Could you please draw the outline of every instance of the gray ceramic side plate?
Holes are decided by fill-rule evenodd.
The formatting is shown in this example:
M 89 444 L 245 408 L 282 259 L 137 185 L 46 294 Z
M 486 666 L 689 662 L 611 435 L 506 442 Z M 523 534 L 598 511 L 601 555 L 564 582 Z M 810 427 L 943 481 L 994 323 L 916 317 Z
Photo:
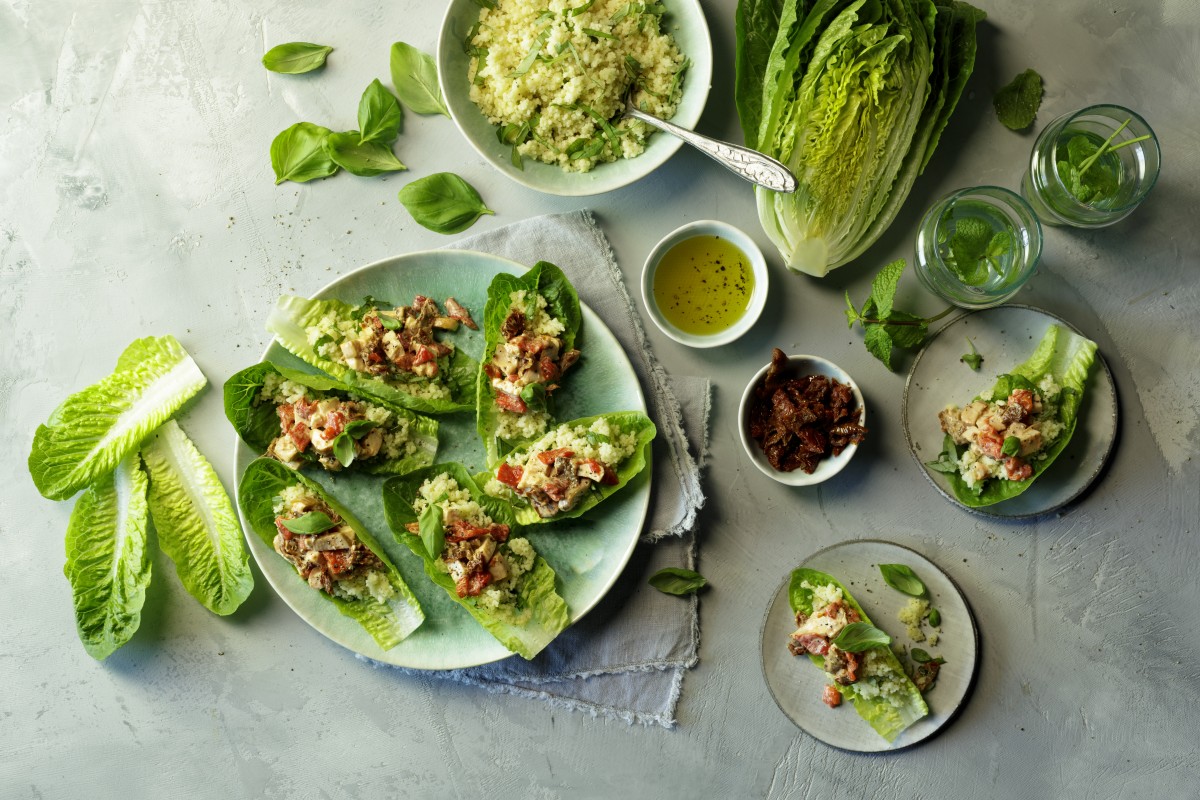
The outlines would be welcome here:
M 915 551 L 894 543 L 876 540 L 858 540 L 839 544 L 815 553 L 798 566 L 826 572 L 846 586 L 876 625 L 889 633 L 897 644 L 913 645 L 897 615 L 910 599 L 883 582 L 877 565 L 897 562 L 911 567 L 927 587 L 932 606 L 942 615 L 941 638 L 936 647 L 923 642 L 917 646 L 945 659 L 936 684 L 924 696 L 931 712 L 889 743 L 860 718 L 850 702 L 831 709 L 821 701 L 822 690 L 826 683 L 824 672 L 805 657 L 792 656 L 787 647 L 788 638 L 796 626 L 788 595 L 790 571 L 768 606 L 762 628 L 762 667 L 767 686 L 780 709 L 802 730 L 832 747 L 858 752 L 894 752 L 925 741 L 949 724 L 957 715 L 971 693 L 977 672 L 979 636 L 971 609 L 955 583 L 940 568 Z
M 1034 517 L 1054 512 L 1078 498 L 1101 473 L 1115 445 L 1118 422 L 1117 397 L 1113 378 L 1102 354 L 1098 352 L 1086 385 L 1079 420 L 1071 440 L 1053 464 L 1022 494 L 991 506 L 973 509 L 957 501 L 944 475 L 924 466 L 927 461 L 936 460 L 944 445 L 937 414 L 951 403 L 961 404 L 993 385 L 998 375 L 1029 358 L 1048 326 L 1054 323 L 1078 332 L 1073 325 L 1052 314 L 1029 306 L 1007 305 L 957 316 L 934 334 L 913 362 L 903 394 L 902 423 L 910 451 L 931 484 L 947 499 L 964 509 L 983 515 L 1013 519 Z M 969 351 L 968 336 L 984 359 L 980 371 L 974 372 L 960 358 Z
M 424 575 L 421 561 L 396 540 L 385 522 L 380 495 L 384 476 L 310 470 L 305 472 L 352 509 L 382 544 L 423 606 L 427 618 L 420 628 L 394 648 L 383 652 L 364 629 L 300 580 L 292 566 L 259 539 L 242 520 L 251 552 L 274 591 L 301 617 L 324 636 L 357 653 L 387 664 L 422 669 L 460 668 L 491 662 L 512 655 Z M 629 559 L 643 525 L 649 501 L 650 467 L 584 519 L 541 526 L 524 534 L 557 573 L 558 590 L 570 609 L 572 622 L 577 621 L 607 593 Z M 521 275 L 527 267 L 492 255 L 468 251 L 445 250 L 413 253 L 380 261 L 346 274 L 317 293 L 316 297 L 356 302 L 369 295 L 402 305 L 419 292 L 441 301 L 452 295 L 467 307 L 477 321 L 482 321 L 487 289 L 494 275 L 504 272 Z M 583 305 L 583 324 L 578 345 L 584 354 L 557 399 L 556 415 L 561 421 L 614 410 L 647 410 L 637 377 L 623 349 L 597 315 Z M 476 431 L 474 411 L 440 416 L 438 461 L 462 461 L 473 474 L 484 467 L 484 453 Z M 483 346 L 483 332 L 462 328 L 449 339 L 477 359 Z M 315 371 L 273 343 L 263 358 L 297 369 Z M 256 454 L 238 439 L 235 466 L 239 477 Z

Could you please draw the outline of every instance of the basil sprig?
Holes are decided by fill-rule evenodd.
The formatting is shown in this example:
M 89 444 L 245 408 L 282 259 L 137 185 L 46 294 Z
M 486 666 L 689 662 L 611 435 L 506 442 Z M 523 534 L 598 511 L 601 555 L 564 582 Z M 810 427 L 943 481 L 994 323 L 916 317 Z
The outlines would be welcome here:
M 698 573 L 688 569 L 668 567 L 660 570 L 650 577 L 648 581 L 649 585 L 664 593 L 679 596 L 695 593 L 707 584 L 707 579 Z
M 883 631 L 866 622 L 853 622 L 845 626 L 831 642 L 832 645 L 846 652 L 862 652 L 872 648 L 888 646 L 891 642 L 891 637 Z
M 458 233 L 470 227 L 482 215 L 496 213 L 485 205 L 477 191 L 463 179 L 454 173 L 443 172 L 433 174 L 409 183 L 399 193 L 399 199 L 417 223 L 437 233 L 448 234 Z
M 432 57 L 403 42 L 397 42 L 392 45 L 390 57 L 390 70 L 394 86 L 401 102 L 413 112 L 421 115 L 440 114 L 449 117 L 450 113 L 444 101 L 438 82 L 437 67 Z
M 334 456 L 343 467 L 349 467 L 354 461 L 356 457 L 354 442 L 366 435 L 369 431 L 377 426 L 375 422 L 368 420 L 356 420 L 347 424 L 344 429 L 333 441 L 333 448 Z
M 312 71 L 324 66 L 328 54 L 334 49 L 334 47 L 304 42 L 290 42 L 273 47 L 264 54 L 262 62 L 266 69 L 280 74 L 300 74 Z
M 928 591 L 923 583 L 910 567 L 902 564 L 880 564 L 879 568 L 884 581 L 893 588 L 912 597 L 924 597 Z
M 283 520 L 283 526 L 293 533 L 301 535 L 311 535 L 320 533 L 334 527 L 336 523 L 325 513 L 318 511 L 312 511 L 290 519 Z
M 327 128 L 307 122 L 298 122 L 277 135 L 270 146 L 270 157 L 277 185 L 285 181 L 301 183 L 333 175 L 339 168 L 325 151 L 324 144 L 331 131 Z

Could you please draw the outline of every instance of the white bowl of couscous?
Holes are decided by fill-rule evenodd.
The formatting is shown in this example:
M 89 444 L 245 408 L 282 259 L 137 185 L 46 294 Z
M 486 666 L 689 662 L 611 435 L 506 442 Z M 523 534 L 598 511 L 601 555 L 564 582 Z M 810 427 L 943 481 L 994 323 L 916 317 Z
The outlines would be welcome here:
M 501 172 L 522 185 L 560 196 L 586 196 L 611 191 L 644 177 L 670 158 L 682 142 L 665 133 L 652 133 L 640 122 L 620 121 L 626 93 L 642 108 L 690 130 L 696 126 L 706 102 L 712 75 L 712 55 L 708 28 L 698 0 L 663 0 L 659 3 L 634 3 L 618 0 L 495 0 L 496 8 L 483 8 L 474 0 L 451 0 L 442 24 L 437 53 L 440 88 L 452 118 L 473 147 Z

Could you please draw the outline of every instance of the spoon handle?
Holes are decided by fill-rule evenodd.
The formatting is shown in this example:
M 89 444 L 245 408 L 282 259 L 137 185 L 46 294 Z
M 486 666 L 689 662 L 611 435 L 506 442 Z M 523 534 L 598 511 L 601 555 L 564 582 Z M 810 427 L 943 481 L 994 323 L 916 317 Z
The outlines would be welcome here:
M 777 192 L 791 193 L 797 189 L 797 179 L 785 165 L 775 159 L 748 148 L 724 142 L 704 136 L 643 112 L 631 106 L 626 109 L 626 116 L 633 117 L 681 139 L 741 177 L 755 184 Z

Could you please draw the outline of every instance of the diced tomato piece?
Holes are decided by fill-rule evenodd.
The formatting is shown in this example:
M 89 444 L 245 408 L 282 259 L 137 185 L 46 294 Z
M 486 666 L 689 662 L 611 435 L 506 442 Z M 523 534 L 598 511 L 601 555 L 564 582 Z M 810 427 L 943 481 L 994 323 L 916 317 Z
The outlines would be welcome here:
M 339 411 L 335 411 L 326 415 L 326 422 L 323 433 L 325 439 L 330 441 L 344 431 L 345 423 L 345 414 Z
M 419 345 L 416 351 L 413 363 L 414 366 L 430 362 L 436 360 L 436 357 L 433 351 L 425 345 Z
M 544 464 L 552 464 L 558 457 L 570 458 L 574 456 L 574 452 L 567 448 L 558 448 L 538 453 L 537 458 Z
M 491 573 L 485 569 L 479 572 L 471 574 L 468 579 L 468 594 L 472 596 L 479 595 L 485 587 L 491 583 L 493 579 Z
M 296 423 L 289 432 L 290 437 L 300 452 L 304 452 L 310 444 L 311 438 L 309 427 L 303 423 Z
M 526 403 L 520 398 L 501 391 L 496 393 L 496 405 L 503 410 L 518 414 L 524 414 L 528 409 Z
M 512 466 L 506 462 L 502 462 L 497 472 L 497 479 L 502 483 L 511 487 L 516 487 L 520 480 L 523 474 L 523 468 Z
M 290 540 L 294 534 L 285 526 L 285 518 L 281 516 L 275 519 L 275 525 L 278 532 L 282 535 L 285 540 Z
M 846 659 L 845 671 L 847 680 L 852 683 L 858 681 L 858 671 L 861 667 L 862 657 L 857 653 L 843 651 L 843 655 Z
M 1011 394 L 1008 400 L 1009 403 L 1015 403 L 1021 406 L 1024 410 L 1026 414 L 1032 413 L 1034 406 L 1034 397 L 1032 392 L 1027 389 L 1016 389 Z
M 367 354 L 367 359 L 372 363 L 383 363 L 385 359 L 383 355 L 376 350 L 373 350 Z
M 280 420 L 282 433 L 286 434 L 290 431 L 295 422 L 294 415 L 294 410 L 291 404 L 286 404 L 277 406 L 276 411 Z
M 794 639 L 794 644 L 810 653 L 818 655 L 824 655 L 828 652 L 829 642 L 827 638 L 818 634 L 804 634 Z
M 495 364 L 488 362 L 483 365 L 483 370 L 488 377 L 495 380 L 499 380 L 504 377 L 504 373 Z
M 543 381 L 547 382 L 555 380 L 561 373 L 554 361 L 544 355 L 539 362 L 539 371 Z
M 838 707 L 842 701 L 842 696 L 835 686 L 828 684 L 824 688 L 822 694 L 822 701 L 828 706 L 832 708 Z
M 1003 458 L 1003 438 L 998 434 L 990 430 L 985 430 L 980 433 L 977 439 L 977 443 L 981 451 L 986 455 L 994 459 L 999 460 Z
M 1018 457 L 1013 456 L 1005 459 L 1004 464 L 1006 474 L 1009 480 L 1020 481 L 1024 480 L 1030 477 L 1032 473 L 1032 466 Z
M 349 552 L 344 550 L 329 550 L 322 553 L 323 556 L 330 573 L 337 575 L 348 571 L 351 567 L 351 563 Z

